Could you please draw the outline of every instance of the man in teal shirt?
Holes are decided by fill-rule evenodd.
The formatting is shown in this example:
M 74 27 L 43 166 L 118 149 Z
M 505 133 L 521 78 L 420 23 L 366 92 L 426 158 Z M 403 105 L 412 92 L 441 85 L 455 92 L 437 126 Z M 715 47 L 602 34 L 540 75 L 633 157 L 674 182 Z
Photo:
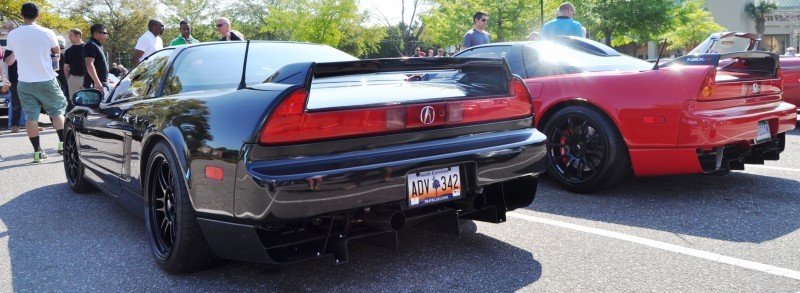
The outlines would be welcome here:
M 585 30 L 579 22 L 573 20 L 575 9 L 573 5 L 568 2 L 564 2 L 559 7 L 557 11 L 558 16 L 554 19 L 544 24 L 541 33 L 541 37 L 546 40 L 552 39 L 556 36 L 568 36 L 585 37 Z
M 180 30 L 181 34 L 170 42 L 170 46 L 174 46 L 188 44 L 198 43 L 200 42 L 191 36 L 191 31 L 192 29 L 187 20 L 180 21 Z

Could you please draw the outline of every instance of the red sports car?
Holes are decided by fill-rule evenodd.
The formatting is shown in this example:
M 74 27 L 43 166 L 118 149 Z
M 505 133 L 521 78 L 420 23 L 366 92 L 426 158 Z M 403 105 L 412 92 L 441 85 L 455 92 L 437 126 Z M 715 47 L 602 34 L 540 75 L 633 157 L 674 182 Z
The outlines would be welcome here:
M 764 160 L 777 160 L 785 145 L 785 133 L 795 128 L 796 107 L 782 100 L 783 85 L 778 55 L 767 52 L 741 52 L 682 56 L 660 67 L 619 53 L 608 46 L 583 38 L 562 38 L 554 41 L 499 43 L 477 46 L 458 53 L 456 57 L 494 57 L 507 59 L 513 73 L 523 77 L 534 100 L 535 124 L 548 138 L 548 172 L 566 189 L 577 192 L 590 192 L 613 185 L 632 172 L 637 176 L 706 173 L 728 173 L 732 170 L 742 170 L 745 164 L 763 164 Z

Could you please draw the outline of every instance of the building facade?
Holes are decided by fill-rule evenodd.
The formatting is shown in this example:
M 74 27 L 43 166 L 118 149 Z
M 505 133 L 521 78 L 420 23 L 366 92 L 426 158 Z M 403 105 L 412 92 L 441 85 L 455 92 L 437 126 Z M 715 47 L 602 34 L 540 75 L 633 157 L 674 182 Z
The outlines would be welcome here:
M 800 47 L 800 38 L 797 37 L 800 32 L 800 0 L 771 0 L 776 4 L 777 9 L 767 15 L 766 19 L 764 35 L 762 39 L 762 45 L 764 49 L 770 51 L 780 54 L 784 54 L 787 47 Z M 744 8 L 746 4 L 757 0 L 706 0 L 707 8 L 714 18 L 714 21 L 725 27 L 727 31 L 755 32 L 755 23 L 747 14 Z

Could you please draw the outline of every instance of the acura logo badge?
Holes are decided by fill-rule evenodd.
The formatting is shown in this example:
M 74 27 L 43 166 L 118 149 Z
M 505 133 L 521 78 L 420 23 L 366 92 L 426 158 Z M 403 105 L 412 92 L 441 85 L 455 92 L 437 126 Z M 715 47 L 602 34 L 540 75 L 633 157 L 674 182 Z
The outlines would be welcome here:
M 752 93 L 755 94 L 759 93 L 760 92 L 760 88 L 759 84 L 755 83 L 754 83 L 752 87 Z
M 420 120 L 423 124 L 427 125 L 433 123 L 435 119 L 435 109 L 431 106 L 427 106 L 423 108 L 422 107 L 420 114 Z

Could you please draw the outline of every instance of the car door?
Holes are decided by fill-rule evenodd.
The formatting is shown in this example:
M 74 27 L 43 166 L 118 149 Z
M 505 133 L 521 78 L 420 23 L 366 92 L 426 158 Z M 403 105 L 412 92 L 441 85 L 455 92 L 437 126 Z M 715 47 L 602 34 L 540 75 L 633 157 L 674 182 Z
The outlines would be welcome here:
M 79 134 L 81 141 L 81 156 L 86 162 L 87 166 L 95 170 L 94 174 L 87 174 L 103 188 L 115 195 L 119 195 L 121 191 L 121 180 L 127 182 L 131 174 L 130 162 L 131 150 L 131 144 L 135 121 L 131 121 L 129 113 L 132 107 L 142 100 L 154 97 L 160 84 L 167 61 L 172 50 L 162 50 L 150 56 L 135 68 L 122 80 L 118 83 L 109 96 L 95 111 L 89 111 L 83 119 L 83 128 Z

